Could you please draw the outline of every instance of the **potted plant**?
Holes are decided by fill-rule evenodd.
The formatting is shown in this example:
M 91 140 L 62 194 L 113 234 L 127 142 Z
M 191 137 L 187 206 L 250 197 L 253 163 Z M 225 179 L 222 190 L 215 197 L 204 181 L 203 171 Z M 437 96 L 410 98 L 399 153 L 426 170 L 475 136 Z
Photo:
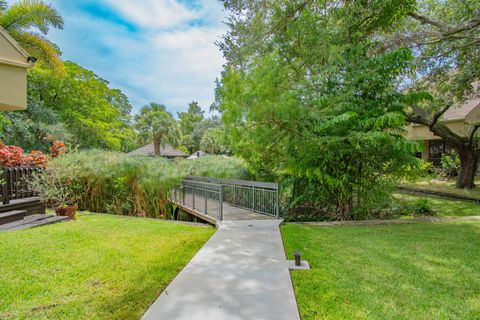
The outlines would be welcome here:
M 46 169 L 35 175 L 31 181 L 32 188 L 36 191 L 39 198 L 46 207 L 54 209 L 56 214 L 59 216 L 65 216 L 71 219 L 75 219 L 77 207 L 75 203 L 74 197 L 70 189 L 60 175 L 54 165 L 49 165 Z

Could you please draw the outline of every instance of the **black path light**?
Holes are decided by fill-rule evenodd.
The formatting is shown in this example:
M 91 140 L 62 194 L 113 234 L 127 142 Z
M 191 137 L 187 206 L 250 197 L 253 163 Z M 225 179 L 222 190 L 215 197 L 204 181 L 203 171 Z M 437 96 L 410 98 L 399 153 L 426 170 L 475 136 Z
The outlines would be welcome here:
M 295 262 L 295 266 L 301 266 L 301 255 L 299 251 L 295 251 L 294 254 Z

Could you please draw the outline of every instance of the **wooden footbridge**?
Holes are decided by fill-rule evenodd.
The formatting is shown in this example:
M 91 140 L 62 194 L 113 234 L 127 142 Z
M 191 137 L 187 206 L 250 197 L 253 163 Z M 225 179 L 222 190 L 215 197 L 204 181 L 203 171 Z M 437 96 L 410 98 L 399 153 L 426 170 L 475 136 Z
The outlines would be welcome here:
M 277 183 L 251 181 L 189 176 L 181 182 L 179 186 L 172 191 L 171 201 L 177 205 L 180 209 L 204 221 L 215 224 L 219 221 L 271 219 L 278 219 L 280 215 L 279 208 L 279 187 Z

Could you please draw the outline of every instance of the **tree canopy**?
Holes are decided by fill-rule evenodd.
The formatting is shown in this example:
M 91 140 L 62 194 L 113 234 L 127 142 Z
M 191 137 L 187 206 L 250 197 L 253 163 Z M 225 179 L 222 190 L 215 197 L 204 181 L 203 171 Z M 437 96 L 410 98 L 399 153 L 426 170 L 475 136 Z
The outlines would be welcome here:
M 172 114 L 167 111 L 165 106 L 157 103 L 151 103 L 141 108 L 139 114 L 135 116 L 135 126 L 139 133 L 140 137 L 145 141 L 153 141 L 154 147 L 155 155 L 160 155 L 160 148 L 167 143 L 177 147 L 180 136 L 180 130 L 177 121 L 173 118 Z
M 397 21 L 396 17 L 412 9 L 413 3 L 402 1 L 345 2 L 321 1 L 226 1 L 225 5 L 233 13 L 228 22 L 229 32 L 220 45 L 228 62 L 218 91 L 219 99 L 218 108 L 227 127 L 234 152 L 241 154 L 258 174 L 290 181 L 294 196 L 292 202 L 334 208 L 338 219 L 345 219 L 361 213 L 373 204 L 379 205 L 389 180 L 402 174 L 404 169 L 417 163 L 412 155 L 418 146 L 404 138 L 405 117 L 403 113 L 406 102 L 416 97 L 398 91 L 399 79 L 411 70 L 413 55 L 409 49 L 381 51 L 382 43 L 372 36 L 389 28 Z
M 29 73 L 28 84 L 29 98 L 38 100 L 58 114 L 62 122 L 66 124 L 72 137 L 70 142 L 82 148 L 102 148 L 114 150 L 129 150 L 134 142 L 134 134 L 131 124 L 130 112 L 132 108 L 126 96 L 119 90 L 109 88 L 107 81 L 99 77 L 93 72 L 82 67 L 75 63 L 67 61 L 65 65 L 66 73 L 65 77 L 55 77 L 49 69 L 36 67 Z
M 39 63 L 47 65 L 58 74 L 62 75 L 64 71 L 63 64 L 60 58 L 61 51 L 56 45 L 46 38 L 50 28 L 63 29 L 64 25 L 64 20 L 54 6 L 43 1 L 37 0 L 21 0 L 10 5 L 5 1 L 0 1 L 0 27 L 2 27 L 29 53 L 39 59 Z
M 381 35 L 384 40 L 386 50 L 402 47 L 408 47 L 415 56 L 415 71 L 405 81 L 410 92 L 420 94 L 426 97 L 423 101 L 412 104 L 405 110 L 406 119 L 410 122 L 427 126 L 433 133 L 453 146 L 460 157 L 461 165 L 456 187 L 463 188 L 473 188 L 475 175 L 477 171 L 480 157 L 480 137 L 478 133 L 480 122 L 470 123 L 467 132 L 463 134 L 451 130 L 443 121 L 442 115 L 450 109 L 456 108 L 474 97 L 478 95 L 478 82 L 480 74 L 480 66 L 478 56 L 480 40 L 480 4 L 476 1 L 471 0 L 463 1 L 442 1 L 418 0 L 414 6 L 393 29 Z

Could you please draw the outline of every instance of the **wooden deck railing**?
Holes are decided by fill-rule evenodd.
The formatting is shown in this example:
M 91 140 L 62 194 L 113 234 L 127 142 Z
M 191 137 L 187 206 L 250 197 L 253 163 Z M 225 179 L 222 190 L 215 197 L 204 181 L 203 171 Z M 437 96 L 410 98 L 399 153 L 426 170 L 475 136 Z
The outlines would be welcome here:
M 30 185 L 29 181 L 32 179 L 33 175 L 41 171 L 42 169 L 35 167 L 28 167 L 3 167 L 1 170 L 1 182 L 0 186 L 2 198 L 2 204 L 9 204 L 13 200 L 23 199 L 28 198 L 35 197 L 37 194 Z

